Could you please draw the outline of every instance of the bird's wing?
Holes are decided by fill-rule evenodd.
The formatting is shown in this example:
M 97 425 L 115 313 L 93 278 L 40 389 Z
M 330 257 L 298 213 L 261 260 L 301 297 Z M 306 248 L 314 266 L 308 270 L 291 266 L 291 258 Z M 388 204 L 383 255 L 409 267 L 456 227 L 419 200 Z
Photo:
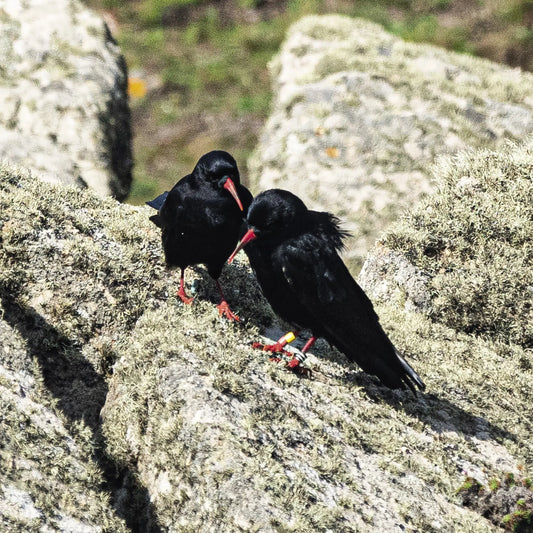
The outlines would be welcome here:
M 300 300 L 317 319 L 333 317 L 344 323 L 372 323 L 379 320 L 372 304 L 364 292 L 355 281 L 351 275 L 333 246 L 324 245 L 323 241 L 308 235 L 304 241 L 300 239 L 296 242 L 290 242 L 280 250 L 279 257 L 284 275 L 291 288 Z
M 158 213 L 161 227 L 169 228 L 170 227 L 180 227 L 187 224 L 186 210 L 184 204 L 184 196 L 186 196 L 186 188 L 183 183 L 182 185 L 183 179 L 177 183 L 167 195 L 163 203 L 160 208 Z
M 162 205 L 164 204 L 166 199 L 168 195 L 168 191 L 166 191 L 154 199 L 150 201 L 147 201 L 146 204 L 153 208 L 157 210 L 161 209 Z
M 370 300 L 351 275 L 333 246 L 324 245 L 324 241 L 308 236 L 305 241 L 286 245 L 281 255 L 283 273 L 292 291 L 316 322 L 324 337 L 364 370 L 377 376 L 388 386 L 396 387 L 413 386 L 405 376 L 410 374 L 398 356 L 394 347 L 382 328 Z M 408 376 L 416 382 L 417 375 L 412 371 L 415 376 Z

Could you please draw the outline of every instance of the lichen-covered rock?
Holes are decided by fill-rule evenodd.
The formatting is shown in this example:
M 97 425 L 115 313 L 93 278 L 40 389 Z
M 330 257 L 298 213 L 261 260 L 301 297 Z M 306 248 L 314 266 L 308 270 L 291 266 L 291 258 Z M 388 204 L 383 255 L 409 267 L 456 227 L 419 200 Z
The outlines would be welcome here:
M 104 531 L 123 532 L 127 531 L 124 523 L 113 510 L 91 434 L 81 420 L 69 419 L 63 408 L 62 400 L 49 385 L 48 377 L 55 373 L 57 382 L 65 375 L 61 360 L 54 351 L 55 330 L 34 312 L 23 308 L 12 300 L 12 291 L 5 287 L 4 270 L 0 288 L 0 529 L 5 533 L 33 532 L 100 533 Z M 94 379 L 95 373 L 87 362 L 79 367 L 80 375 L 63 386 L 72 394 L 69 403 L 79 402 L 80 413 L 91 403 L 86 395 L 77 397 L 78 383 Z M 62 346 L 67 351 L 68 343 Z M 40 341 L 45 343 L 37 348 Z
M 319 340 L 311 357 L 312 380 L 294 375 L 249 346 L 273 319 L 246 264 L 238 260 L 222 273 L 228 299 L 245 321 L 236 325 L 218 317 L 216 288 L 202 268 L 187 270 L 187 282 L 197 279 L 198 291 L 193 306 L 184 306 L 172 296 L 179 279 L 165 271 L 158 230 L 148 220 L 150 209 L 127 206 L 80 189 L 41 182 L 16 168 L 0 166 L 0 423 L 2 434 L 0 449 L 0 518 L 4 531 L 255 531 L 455 531 L 488 532 L 500 525 L 463 506 L 456 492 L 469 477 L 488 487 L 491 478 L 526 477 L 533 466 L 531 422 L 533 415 L 532 367 L 525 364 L 531 352 L 519 345 L 479 338 L 403 308 L 394 300 L 376 307 L 385 329 L 427 383 L 428 391 L 418 395 L 385 389 Z
M 425 313 L 455 329 L 486 336 L 498 341 L 515 343 L 531 350 L 533 342 L 533 138 L 524 144 L 508 146 L 499 152 L 484 150 L 462 153 L 452 158 L 442 158 L 433 170 L 437 192 L 421 202 L 387 232 L 378 246 L 372 251 L 359 276 L 359 281 L 375 301 L 393 301 Z
M 362 269 L 358 277 L 359 282 L 371 297 L 373 301 L 394 301 L 401 305 L 408 311 L 415 311 L 429 313 L 432 308 L 431 294 L 429 290 L 429 276 L 411 263 L 399 252 L 390 250 L 379 243 L 367 257 Z
M 289 189 L 298 195 L 312 208 L 331 211 L 342 218 L 345 227 L 353 233 L 346 256 L 354 270 L 360 267 L 367 251 L 385 228 L 422 195 L 433 190 L 429 169 L 437 155 L 456 152 L 467 147 L 502 147 L 506 139 L 520 140 L 533 131 L 533 75 L 486 61 L 421 44 L 407 43 L 369 22 L 336 15 L 305 18 L 293 25 L 280 52 L 271 65 L 274 88 L 273 108 L 254 155 L 249 162 L 251 182 L 255 190 L 277 187 Z
M 125 61 L 104 22 L 77 0 L 9 0 L 0 3 L 0 157 L 19 163 L 33 170 L 45 180 L 88 186 L 103 195 L 112 195 L 122 200 L 130 190 L 132 164 L 130 114 L 127 96 L 127 70 Z

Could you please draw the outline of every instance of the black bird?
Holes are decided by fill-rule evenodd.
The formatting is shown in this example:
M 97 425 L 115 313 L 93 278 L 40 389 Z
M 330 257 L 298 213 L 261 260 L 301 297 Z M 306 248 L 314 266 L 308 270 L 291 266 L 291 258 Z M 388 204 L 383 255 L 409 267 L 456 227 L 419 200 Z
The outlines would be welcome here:
M 376 375 L 389 388 L 410 388 L 416 395 L 416 387 L 424 391 L 425 386 L 421 379 L 395 348 L 382 328 L 372 303 L 350 274 L 338 253 L 343 247 L 343 238 L 348 234 L 339 229 L 339 220 L 330 213 L 309 210 L 299 198 L 288 191 L 273 189 L 260 193 L 249 206 L 247 217 L 248 229 L 229 258 L 230 263 L 238 251 L 244 247 L 263 292 L 275 312 L 298 330 L 304 328 L 312 331 L 312 336 L 302 350 L 304 356 L 319 336 L 323 337 L 368 373 Z M 294 340 L 295 335 L 291 332 L 274 344 L 263 348 L 272 351 L 282 351 L 285 344 Z M 298 368 L 303 358 L 296 356 L 288 365 L 293 368 Z
M 220 315 L 224 315 L 230 320 L 239 320 L 238 316 L 231 311 L 226 301 L 218 278 L 226 261 L 239 239 L 243 219 L 252 200 L 252 195 L 240 182 L 240 177 L 236 161 L 228 152 L 218 150 L 209 152 L 201 157 L 191 173 L 177 182 L 170 192 L 166 192 L 146 204 L 158 210 L 158 214 L 149 217 L 162 231 L 162 242 L 167 266 L 181 268 L 180 286 L 177 295 L 184 303 L 189 304 L 194 300 L 186 295 L 184 284 L 184 273 L 187 266 L 202 263 L 206 265 L 209 274 L 216 282 L 222 300 L 217 307 Z

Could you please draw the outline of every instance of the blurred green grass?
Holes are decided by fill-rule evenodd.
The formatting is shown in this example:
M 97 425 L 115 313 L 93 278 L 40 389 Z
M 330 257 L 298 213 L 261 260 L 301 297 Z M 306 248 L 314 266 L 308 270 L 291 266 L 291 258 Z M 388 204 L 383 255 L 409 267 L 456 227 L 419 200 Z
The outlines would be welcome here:
M 278 50 L 290 24 L 307 14 L 334 12 L 368 19 L 380 23 L 389 31 L 409 41 L 428 42 L 459 52 L 478 55 L 533 71 L 533 0 L 392 0 L 351 2 L 346 0 L 210 0 L 85 0 L 86 4 L 102 13 L 108 22 L 126 58 L 131 73 L 146 83 L 147 95 L 131 98 L 133 118 L 135 167 L 132 191 L 127 201 L 134 204 L 142 203 L 172 185 L 191 170 L 198 158 L 206 151 L 217 148 L 228 150 L 237 160 L 246 183 L 246 162 L 256 143 L 262 125 L 268 116 L 271 98 L 271 85 L 267 63 Z

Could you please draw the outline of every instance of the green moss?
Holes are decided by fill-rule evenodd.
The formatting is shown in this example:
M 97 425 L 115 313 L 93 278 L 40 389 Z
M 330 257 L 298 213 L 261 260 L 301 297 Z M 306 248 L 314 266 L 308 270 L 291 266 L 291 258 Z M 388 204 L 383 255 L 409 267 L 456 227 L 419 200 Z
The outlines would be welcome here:
M 505 475 L 504 482 L 507 487 L 511 487 L 515 485 L 516 483 L 515 479 L 515 475 L 512 473 L 510 472 Z
M 456 494 L 459 494 L 463 492 L 469 492 L 478 493 L 482 487 L 482 484 L 475 479 L 471 477 L 466 477 L 464 481 L 460 487 L 455 490 Z
M 491 491 L 495 491 L 499 489 L 501 487 L 501 483 L 499 479 L 491 479 L 489 482 L 489 487 Z
M 533 510 L 524 510 L 520 509 L 504 516 L 502 520 L 502 523 L 505 529 L 515 532 L 522 532 L 526 533 L 533 528 Z

